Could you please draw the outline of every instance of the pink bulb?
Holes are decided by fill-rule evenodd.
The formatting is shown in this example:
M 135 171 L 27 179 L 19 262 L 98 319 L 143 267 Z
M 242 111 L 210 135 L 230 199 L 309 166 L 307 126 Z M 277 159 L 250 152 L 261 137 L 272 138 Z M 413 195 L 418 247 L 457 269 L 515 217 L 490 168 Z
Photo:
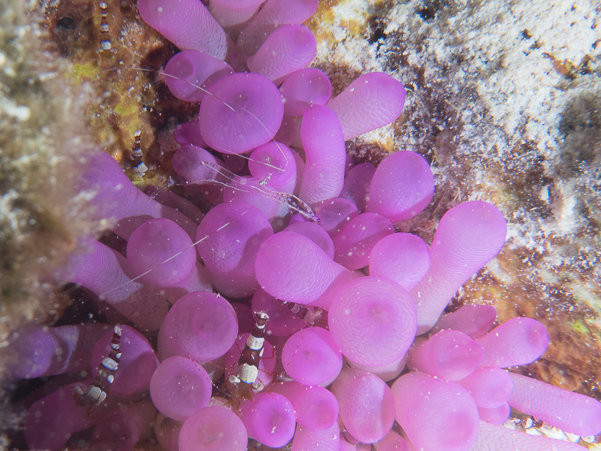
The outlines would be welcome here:
M 109 449 L 117 451 L 129 451 L 141 440 L 148 438 L 152 432 L 152 426 L 158 412 L 150 400 L 145 400 L 140 402 L 121 407 L 111 411 L 101 417 L 93 431 L 91 449 Z
M 331 236 L 334 236 L 338 233 L 355 217 L 359 214 L 359 212 L 356 205 L 347 199 L 339 198 L 325 200 L 318 208 L 316 214 L 319 220 L 319 225 L 325 229 Z
M 490 332 L 477 340 L 486 348 L 486 356 L 481 366 L 488 366 L 504 368 L 532 363 L 544 354 L 549 344 L 549 335 L 544 325 L 536 320 L 529 318 L 512 318 L 494 329 Z
M 193 121 L 185 122 L 178 125 L 174 131 L 174 138 L 176 142 L 182 145 L 187 145 L 189 144 L 203 148 L 206 147 L 206 144 L 202 138 L 198 121 L 194 119 Z
M 307 305 L 315 305 L 328 309 L 333 293 L 346 282 L 356 277 L 353 273 L 331 260 L 325 252 L 310 239 L 294 232 L 279 232 L 266 240 L 258 252 L 255 266 L 257 279 L 262 288 L 271 295 L 282 300 Z
M 107 330 L 108 326 L 101 324 L 82 324 L 53 327 L 25 327 L 12 337 L 8 348 L 10 357 L 5 364 L 14 378 L 31 379 L 46 376 L 90 370 L 90 355 L 97 341 Z
M 413 363 L 416 370 L 449 381 L 458 381 L 467 377 L 480 365 L 485 356 L 485 347 L 465 334 L 454 330 L 442 330 L 416 346 L 413 350 Z
M 311 431 L 326 431 L 332 428 L 333 425 L 337 423 L 339 412 L 339 407 L 338 402 L 333 394 L 328 390 L 322 387 L 302 385 L 293 381 L 291 382 L 281 382 L 271 385 L 269 389 L 270 393 L 279 393 L 288 399 L 292 404 L 296 412 L 298 425 L 303 427 Z
M 343 229 L 337 234 L 333 238 L 335 249 L 335 256 L 333 260 L 351 270 L 355 270 L 360 269 L 369 265 L 369 260 L 372 250 L 380 240 L 394 233 L 394 227 L 390 220 L 374 213 L 362 213 L 349 221 Z
M 203 138 L 211 148 L 223 153 L 231 153 L 238 154 L 245 153 L 271 140 L 278 130 L 281 124 L 283 116 L 283 105 L 280 93 L 272 81 L 258 74 L 246 73 L 235 73 L 224 77 L 210 87 L 211 95 L 206 97 L 201 104 L 199 116 L 201 133 Z
M 210 0 L 209 5 L 209 9 L 211 13 L 220 24 L 220 25 L 229 30 L 230 29 L 237 25 L 239 26 L 249 19 L 257 10 L 264 1 L 265 0 Z
M 354 81 L 340 94 L 326 105 L 333 110 L 339 118 L 344 132 L 344 140 L 348 140 L 389 124 L 396 120 L 402 113 L 405 100 L 405 88 L 401 83 L 385 73 L 375 72 L 361 75 Z
M 217 294 L 205 292 L 193 292 L 182 297 L 175 303 L 167 315 L 159 331 L 158 342 L 158 353 L 161 360 L 174 355 L 180 355 L 199 362 L 207 362 L 225 354 L 235 341 L 237 335 L 238 327 L 236 315 L 229 302 Z
M 377 167 L 370 163 L 360 163 L 355 166 L 346 174 L 344 186 L 340 196 L 342 198 L 347 199 L 354 203 L 361 212 L 365 211 L 369 197 L 371 183 Z
M 189 183 L 197 183 L 211 181 L 215 179 L 217 174 L 214 168 L 218 167 L 224 163 L 215 157 L 203 148 L 189 144 L 181 147 L 175 152 L 172 162 L 175 171 Z M 209 164 L 203 166 L 203 161 Z
M 394 422 L 395 412 L 395 402 L 390 388 L 378 377 L 370 373 L 355 369 L 348 368 L 343 370 L 332 386 L 332 392 L 336 397 L 340 405 L 340 414 L 346 429 L 358 440 L 364 443 L 374 443 L 380 441 L 391 429 Z
M 466 305 L 449 314 L 442 315 L 429 333 L 433 334 L 443 329 L 451 329 L 458 330 L 468 335 L 474 339 L 480 338 L 486 334 L 492 326 L 496 318 L 497 314 L 495 307 L 484 305 Z
M 255 263 L 260 246 L 273 234 L 273 230 L 265 215 L 257 208 L 244 202 L 232 202 L 218 205 L 208 212 L 198 228 L 196 241 L 198 252 L 205 264 L 215 288 L 223 295 L 237 298 L 252 295 L 259 286 L 255 272 Z
M 453 382 L 444 381 L 422 373 L 413 372 L 404 375 L 395 381 L 391 388 L 394 396 L 396 411 L 396 419 L 403 429 L 414 447 L 426 451 L 470 451 L 478 436 L 479 416 L 477 408 L 470 394 L 461 386 Z
M 334 243 L 331 237 L 321 225 L 314 223 L 305 221 L 305 222 L 292 223 L 283 230 L 298 233 L 311 239 L 316 244 L 332 259 L 334 259 L 335 251 Z
M 476 369 L 473 373 L 457 383 L 468 390 L 479 408 L 485 408 L 490 409 L 497 408 L 507 403 L 513 390 L 513 384 L 510 376 L 508 372 L 498 368 L 482 367 Z
M 389 155 L 381 162 L 372 178 L 366 211 L 380 214 L 394 222 L 412 218 L 424 210 L 432 198 L 434 190 L 434 179 L 429 165 L 425 159 L 415 152 L 401 151 Z
M 480 416 L 480 420 L 490 424 L 497 425 L 502 425 L 509 419 L 511 412 L 511 406 L 506 402 L 495 408 L 486 408 L 478 407 L 478 411 Z
M 127 244 L 127 257 L 133 269 L 144 281 L 157 287 L 163 288 L 177 286 L 187 278 L 196 267 L 196 252 L 191 239 L 181 227 L 169 219 L 160 218 L 146 221 L 133 232 Z
M 183 101 L 190 102 L 200 102 L 205 96 L 209 86 L 224 76 L 233 72 L 232 68 L 224 62 L 206 53 L 195 50 L 184 50 L 176 54 L 170 59 L 165 68 L 165 82 L 174 96 Z
M 353 444 L 349 443 L 344 437 L 344 433 L 342 438 L 341 436 L 339 446 L 339 450 L 337 451 L 358 451 L 359 448 Z M 368 445 L 369 449 L 365 451 L 371 451 L 371 445 Z
M 370 275 L 378 277 L 386 277 L 394 281 L 406 290 L 409 291 L 415 287 L 427 272 L 430 266 L 430 255 L 428 246 L 421 238 L 415 235 L 407 233 L 395 233 L 381 239 L 373 248 L 370 255 L 369 264 Z
M 276 141 L 272 141 L 255 149 L 250 156 L 248 163 L 249 170 L 252 176 L 265 181 L 267 186 L 279 192 L 286 193 L 293 193 L 297 182 L 298 173 L 295 152 L 287 146 Z
M 232 412 L 225 407 L 216 406 L 212 407 L 207 407 L 198 411 L 189 417 L 184 423 L 181 429 L 179 437 L 179 451 L 197 451 L 202 449 L 204 451 L 243 451 L 247 449 L 248 436 L 244 425 L 240 419 Z
M 587 396 L 569 391 L 519 374 L 510 373 L 514 388 L 508 404 L 524 413 L 529 414 L 569 433 L 584 436 L 596 435 L 601 433 L 601 402 Z
M 117 222 L 111 222 L 111 230 L 124 239 L 128 239 L 133 231 L 141 224 L 151 218 L 158 218 L 162 217 L 170 219 L 177 223 L 193 238 L 195 225 L 180 212 L 165 206 L 150 198 L 141 191 L 130 181 L 116 161 L 105 152 L 100 151 L 95 153 L 89 158 L 87 170 L 81 176 L 81 190 L 97 193 L 93 201 L 94 207 L 94 218 L 98 219 L 115 218 Z
M 159 444 L 167 451 L 178 451 L 179 434 L 183 423 L 164 416 L 160 411 L 154 422 L 154 430 Z
M 302 25 L 284 25 L 273 32 L 261 46 L 255 55 L 250 57 L 247 63 L 250 71 L 265 76 L 279 85 L 288 75 L 309 65 L 314 58 L 317 50 L 316 40 L 311 30 Z
M 282 351 L 282 362 L 284 369 L 292 379 L 304 385 L 317 385 L 326 386 L 332 383 L 342 368 L 342 356 L 329 331 L 318 327 L 312 327 L 295 333 L 286 342 Z
M 288 399 L 283 396 L 276 393 L 260 393 L 255 395 L 253 399 L 244 403 L 241 407 L 240 416 L 248 433 L 249 437 L 254 439 L 267 446 L 274 448 L 278 448 L 287 444 L 293 437 L 296 424 L 296 418 L 294 408 Z
M 212 382 L 206 370 L 197 363 L 187 358 L 179 356 L 173 356 L 163 360 L 152 376 L 150 383 L 150 393 L 153 403 L 161 413 L 173 419 L 183 421 L 199 409 L 207 407 L 212 391 Z
M 554 439 L 541 436 L 532 435 L 506 428 L 500 425 L 487 424 L 486 422 L 480 422 L 480 428 L 477 441 L 470 451 L 502 451 L 509 450 L 532 451 L 546 450 L 561 451 L 582 451 L 582 446 L 568 441 Z
M 460 204 L 448 211 L 441 219 L 430 249 L 431 265 L 427 274 L 411 293 L 417 302 L 418 320 L 418 335 L 426 332 L 434 325 L 459 288 L 499 252 L 505 241 L 507 230 L 506 220 L 496 207 L 486 202 L 474 201 Z
M 63 447 L 72 434 L 88 428 L 94 425 L 97 420 L 87 415 L 87 407 L 77 406 L 74 399 L 74 390 L 77 385 L 84 391 L 87 387 L 84 381 L 63 386 L 51 394 L 38 400 L 29 407 L 25 420 L 25 439 L 28 446 L 32 449 L 57 449 Z
M 194 0 L 183 0 L 176 2 L 161 0 L 138 0 L 138 9 L 143 20 L 152 27 L 181 49 L 194 49 L 208 54 L 221 60 L 225 59 L 229 51 L 234 45 L 217 22 L 201 2 Z
M 314 104 L 323 105 L 330 99 L 332 90 L 331 82 L 325 73 L 315 68 L 305 68 L 297 71 L 289 75 L 281 86 L 280 90 L 285 100 L 284 109 L 286 116 L 301 116 L 307 108 Z
M 395 431 L 390 431 L 383 439 L 378 442 L 373 444 L 376 451 L 410 451 L 410 446 L 408 442 L 404 439 Z
M 389 364 L 402 358 L 411 345 L 415 336 L 416 324 L 415 302 L 409 294 L 395 283 L 387 279 L 378 279 L 372 276 L 359 278 L 346 284 L 335 294 L 328 316 L 330 332 L 345 356 L 350 360 L 364 366 L 380 366 Z
M 85 237 L 80 240 L 81 245 L 76 253 L 71 255 L 65 267 L 60 268 L 60 278 L 84 286 L 97 295 L 142 330 L 149 331 L 156 331 L 160 326 L 167 312 L 168 306 L 165 296 L 153 287 L 143 284 L 133 278 L 137 277 L 126 258 L 116 251 L 93 239 Z
M 332 110 L 324 106 L 314 105 L 304 111 L 301 128 L 301 139 L 306 156 L 306 163 L 303 175 L 300 193 L 300 198 L 309 204 L 313 204 L 338 196 L 343 188 L 346 159 L 346 152 L 342 130 L 338 119 Z
M 311 450 L 330 451 L 341 451 L 341 446 L 340 433 L 338 423 L 334 422 L 332 426 L 327 430 L 313 431 L 304 427 L 299 424 L 297 426 L 292 443 L 291 451 L 307 451 Z
M 261 9 L 251 20 L 241 33 L 237 43 L 238 50 L 247 55 L 251 55 L 256 53 L 263 43 L 277 28 L 287 24 L 301 24 L 310 18 L 316 12 L 318 5 L 318 0 L 273 0 L 264 5 Z

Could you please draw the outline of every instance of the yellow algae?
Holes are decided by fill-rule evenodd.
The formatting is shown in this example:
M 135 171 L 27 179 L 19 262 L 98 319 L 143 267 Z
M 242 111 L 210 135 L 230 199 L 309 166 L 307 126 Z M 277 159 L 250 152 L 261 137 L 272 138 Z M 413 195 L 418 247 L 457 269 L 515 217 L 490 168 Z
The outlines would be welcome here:
M 570 322 L 570 327 L 571 327 L 573 331 L 585 334 L 589 334 L 590 330 L 585 324 L 582 320 L 578 320 L 571 323 Z
M 74 85 L 78 85 L 84 82 L 97 79 L 100 76 L 101 72 L 96 62 L 92 61 L 87 61 L 89 62 L 77 63 L 72 64 L 71 69 L 68 73 L 68 75 L 71 79 Z
M 139 113 L 140 107 L 139 103 L 135 100 L 130 98 L 125 98 L 114 108 L 114 112 L 119 115 L 124 116 L 128 116 L 136 114 L 137 115 Z

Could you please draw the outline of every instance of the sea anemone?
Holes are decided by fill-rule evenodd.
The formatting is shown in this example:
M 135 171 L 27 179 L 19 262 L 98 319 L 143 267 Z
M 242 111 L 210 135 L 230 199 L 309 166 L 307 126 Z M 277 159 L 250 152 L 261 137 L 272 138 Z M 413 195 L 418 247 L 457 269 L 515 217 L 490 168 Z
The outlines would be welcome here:
M 314 41 L 300 24 L 318 3 L 270 0 L 232 37 L 221 26 L 239 25 L 226 2 L 215 2 L 216 19 L 200 2 L 170 3 L 158 0 L 139 0 L 139 10 L 144 20 L 193 57 L 227 59 L 236 72 L 216 63 L 210 73 L 184 77 L 185 63 L 164 73 L 185 85 L 172 88 L 180 100 L 187 84 L 204 93 L 198 117 L 177 140 L 183 145 L 174 156 L 174 165 L 183 182 L 215 203 L 197 225 L 170 196 L 162 204 L 138 191 L 108 154 L 96 153 L 81 179 L 81 190 L 93 193 L 97 219 L 111 217 L 111 231 L 127 241 L 126 256 L 88 236 L 54 277 L 85 286 L 104 303 L 110 323 L 119 324 L 99 338 L 89 357 L 94 379 L 67 384 L 30 405 L 25 433 L 29 447 L 61 448 L 73 433 L 95 426 L 88 438 L 94 447 L 111 446 L 126 450 L 150 435 L 154 418 L 157 438 L 169 449 L 247 449 L 247 437 L 274 448 L 292 442 L 292 450 L 337 449 L 352 444 L 375 444 L 376 448 L 412 446 L 426 450 L 486 449 L 501 441 L 506 447 L 530 444 L 526 434 L 511 434 L 483 423 L 501 424 L 509 416 L 509 405 L 577 435 L 594 435 L 601 432 L 601 402 L 508 372 L 503 368 L 530 363 L 540 357 L 549 343 L 544 325 L 527 318 L 509 320 L 492 330 L 495 309 L 469 306 L 441 317 L 454 295 L 468 279 L 497 255 L 506 239 L 506 220 L 496 207 L 484 201 L 463 202 L 444 214 L 429 248 L 417 235 L 395 232 L 394 224 L 420 215 L 432 199 L 435 181 L 427 161 L 416 153 L 400 151 L 387 156 L 378 167 L 349 171 L 344 141 L 393 122 L 402 112 L 406 92 L 401 82 L 383 73 L 362 74 L 337 97 L 328 100 L 327 76 L 314 69 L 295 81 L 314 53 Z M 53 362 L 54 347 L 38 349 L 24 340 L 16 349 L 25 357 L 16 377 L 68 373 L 81 362 L 81 355 L 68 352 L 62 365 Z M 60 330 L 25 333 L 30 342 L 63 340 Z M 540 438 L 532 449 L 569 446 Z M 156 347 L 147 339 L 158 330 Z M 298 7 L 297 16 L 290 12 L 289 4 Z M 65 348 L 81 345 L 77 339 Z

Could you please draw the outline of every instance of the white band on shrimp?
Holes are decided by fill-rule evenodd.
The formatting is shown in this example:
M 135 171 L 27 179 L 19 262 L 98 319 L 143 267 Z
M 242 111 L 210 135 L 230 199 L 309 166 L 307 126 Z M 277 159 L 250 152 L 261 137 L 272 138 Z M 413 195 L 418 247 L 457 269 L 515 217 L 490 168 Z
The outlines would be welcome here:
M 264 345 L 264 339 L 263 337 L 259 338 L 249 335 L 246 341 L 246 345 L 252 350 L 258 351 L 262 349 Z

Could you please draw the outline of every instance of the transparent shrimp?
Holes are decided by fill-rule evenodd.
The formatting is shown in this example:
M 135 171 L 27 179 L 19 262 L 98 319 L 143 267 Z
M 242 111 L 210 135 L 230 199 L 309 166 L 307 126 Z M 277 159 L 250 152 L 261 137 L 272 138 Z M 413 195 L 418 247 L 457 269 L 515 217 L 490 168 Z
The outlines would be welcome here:
M 225 183 L 216 179 L 205 181 L 208 183 L 216 183 L 232 189 L 247 192 L 255 191 L 260 193 L 267 198 L 275 201 L 287 206 L 290 210 L 300 214 L 307 219 L 318 224 L 318 219 L 309 205 L 293 194 L 280 192 L 271 189 L 267 184 L 267 180 L 261 180 L 257 181 L 254 179 L 241 177 L 225 168 L 210 162 L 201 161 L 200 164 L 211 169 L 217 174 L 221 175 L 227 179 L 230 183 Z

